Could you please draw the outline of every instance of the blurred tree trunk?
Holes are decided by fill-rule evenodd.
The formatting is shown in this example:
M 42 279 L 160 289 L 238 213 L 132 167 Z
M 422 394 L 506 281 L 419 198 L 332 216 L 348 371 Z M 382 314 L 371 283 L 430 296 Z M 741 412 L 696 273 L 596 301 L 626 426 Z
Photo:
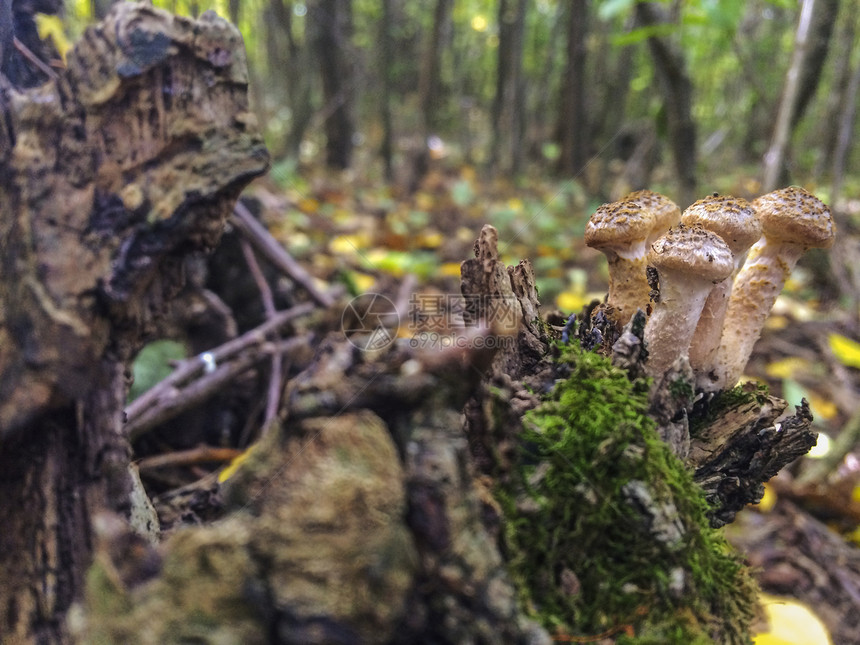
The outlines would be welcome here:
M 240 0 L 228 0 L 228 12 L 229 20 L 234 24 L 238 25 L 239 21 L 239 17 L 241 4 Z
M 429 157 L 428 140 L 437 126 L 438 109 L 441 103 L 441 63 L 442 53 L 447 42 L 450 28 L 453 0 L 436 0 L 432 29 L 425 43 L 422 63 L 419 71 L 418 90 L 422 140 L 413 160 L 412 175 L 410 182 L 410 190 L 415 190 L 429 168 Z
M 393 126 L 391 108 L 392 80 L 392 66 L 395 50 L 392 31 L 393 19 L 393 0 L 382 0 L 380 25 L 379 30 L 379 66 L 381 78 L 380 107 L 382 127 L 382 141 L 380 147 L 380 153 L 383 163 L 385 180 L 390 182 L 393 178 Z
M 324 103 L 323 108 L 324 128 L 326 136 L 326 163 L 330 168 L 345 169 L 350 166 L 352 153 L 354 128 L 353 113 L 353 101 L 355 89 L 354 68 L 351 60 L 352 6 L 351 0 L 318 0 L 309 5 L 309 18 L 314 23 L 315 52 L 320 64 Z
M 627 114 L 627 101 L 634 69 L 634 55 L 637 46 L 629 45 L 614 48 L 610 41 L 613 33 L 610 24 L 595 20 L 593 33 L 598 42 L 597 49 L 604 55 L 594 57 L 591 78 L 601 79 L 588 103 L 590 144 L 600 149 L 608 145 L 607 154 L 600 154 L 588 164 L 588 171 L 581 178 L 590 193 L 603 196 L 607 202 L 611 200 L 608 183 L 617 178 L 609 170 L 610 163 L 619 157 L 621 139 L 625 130 L 625 118 Z M 631 16 L 624 28 L 625 33 L 633 29 L 635 20 Z
M 266 41 L 270 99 L 275 106 L 285 103 L 289 110 L 289 128 L 281 148 L 272 150 L 274 157 L 284 154 L 295 159 L 299 157 L 301 144 L 312 121 L 314 113 L 313 96 L 314 75 L 309 72 L 313 62 L 313 52 L 310 44 L 313 39 L 313 25 L 308 21 L 304 35 L 300 38 L 293 20 L 293 2 L 286 0 L 270 0 L 266 13 L 271 19 L 266 22 Z M 283 118 L 283 114 L 276 110 L 274 118 Z
M 848 105 L 851 83 L 854 76 L 854 62 L 860 52 L 856 39 L 860 22 L 860 13 L 853 4 L 843 4 L 841 10 L 843 14 L 833 38 L 835 39 L 832 86 L 826 100 L 824 115 L 819 126 L 813 130 L 816 139 L 821 142 L 813 172 L 814 182 L 820 181 L 821 175 L 835 167 L 835 156 L 839 141 L 842 118 Z
M 101 20 L 106 16 L 111 7 L 117 0 L 92 0 L 93 17 L 97 20 Z
M 561 87 L 560 106 L 558 117 L 557 136 L 560 146 L 559 170 L 563 175 L 576 176 L 581 172 L 586 162 L 588 150 L 586 112 L 586 91 L 585 72 L 587 21 L 587 0 L 572 0 L 568 3 L 565 19 L 567 36 L 566 41 L 566 65 Z
M 521 170 L 523 158 L 523 140 L 525 128 L 525 80 L 523 76 L 523 53 L 526 9 L 528 4 L 527 0 L 500 0 L 498 7 L 499 41 L 497 52 L 497 73 L 496 92 L 492 109 L 493 136 L 491 155 L 492 165 L 497 169 L 517 175 Z
M 846 165 L 852 145 L 858 93 L 860 89 L 860 61 L 858 61 L 843 95 L 842 111 L 838 119 L 838 130 L 835 148 L 833 155 L 831 200 L 834 206 L 841 192 Z M 843 230 L 847 229 L 845 221 Z
M 648 45 L 654 64 L 655 72 L 663 98 L 668 136 L 673 155 L 679 186 L 678 203 L 684 208 L 695 200 L 696 190 L 696 126 L 692 114 L 693 85 L 686 68 L 686 63 L 682 51 L 667 38 L 660 36 L 650 36 L 648 40 Z M 636 5 L 636 14 L 640 25 L 652 27 L 669 24 L 670 19 L 661 6 L 655 3 L 645 2 Z
M 240 34 L 212 13 L 196 21 L 177 18 L 143 3 L 118 3 L 69 55 L 67 68 L 36 89 L 27 92 L 4 78 L 0 100 L 0 456 L 0 640 L 4 643 L 69 643 L 66 611 L 82 597 L 85 575 L 92 558 L 94 515 L 105 509 L 126 513 L 130 508 L 129 444 L 122 423 L 129 363 L 184 283 L 186 256 L 215 246 L 240 189 L 265 170 L 268 157 L 247 110 L 247 71 Z
M 793 113 L 791 127 L 795 128 L 804 115 L 819 86 L 823 68 L 829 52 L 834 29 L 839 12 L 840 0 L 816 0 L 810 28 L 808 52 L 804 59 L 800 73 L 798 97 Z M 853 12 L 857 11 L 856 3 L 852 2 Z
M 559 3 L 554 9 L 554 16 L 544 51 L 546 52 L 538 69 L 532 69 L 527 72 L 531 87 L 541 90 L 527 92 L 526 96 L 529 114 L 527 140 L 531 156 L 545 161 L 542 146 L 549 141 L 556 141 L 558 98 L 559 94 L 555 89 L 555 84 L 559 78 L 556 52 L 563 35 L 565 4 Z M 535 51 L 531 57 L 539 58 Z
M 786 161 L 792 133 L 817 86 L 838 7 L 836 0 L 803 0 L 795 34 L 794 50 L 786 76 L 779 108 L 770 145 L 764 157 L 762 191 L 767 193 L 788 181 Z

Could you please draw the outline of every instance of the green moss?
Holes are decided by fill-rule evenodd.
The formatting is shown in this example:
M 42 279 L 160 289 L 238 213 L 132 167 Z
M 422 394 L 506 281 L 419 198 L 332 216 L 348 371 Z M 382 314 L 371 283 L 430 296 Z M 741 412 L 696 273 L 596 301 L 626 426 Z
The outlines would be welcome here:
M 709 528 L 704 497 L 691 475 L 657 435 L 654 422 L 647 416 L 647 381 L 631 381 L 605 358 L 570 345 L 560 348 L 561 370 L 569 373 L 525 419 L 522 460 L 515 479 L 497 493 L 505 515 L 505 547 L 523 607 L 547 627 L 573 634 L 593 635 L 627 624 L 635 625 L 635 637 L 624 637 L 626 643 L 709 643 L 716 634 L 722 643 L 748 643 L 747 627 L 754 602 L 754 589 L 742 564 L 719 533 Z

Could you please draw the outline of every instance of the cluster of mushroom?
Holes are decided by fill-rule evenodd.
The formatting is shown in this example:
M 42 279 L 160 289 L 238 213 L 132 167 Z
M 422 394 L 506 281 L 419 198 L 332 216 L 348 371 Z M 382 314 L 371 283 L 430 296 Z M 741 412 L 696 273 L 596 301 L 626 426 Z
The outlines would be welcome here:
M 711 393 L 737 384 L 773 305 L 800 256 L 809 248 L 828 248 L 834 240 L 834 227 L 829 208 L 808 191 L 790 186 L 764 195 L 752 201 L 714 194 L 693 204 L 682 213 L 670 199 L 647 190 L 633 192 L 619 201 L 601 206 L 586 224 L 585 244 L 603 252 L 609 260 L 609 292 L 607 301 L 619 323 L 624 325 L 638 309 L 645 310 L 651 296 L 655 303 L 645 328 L 645 341 L 649 356 L 645 371 L 655 378 L 665 373 L 681 356 L 687 356 L 696 376 L 696 388 Z M 657 273 L 657 285 L 652 293 L 648 280 L 649 266 Z

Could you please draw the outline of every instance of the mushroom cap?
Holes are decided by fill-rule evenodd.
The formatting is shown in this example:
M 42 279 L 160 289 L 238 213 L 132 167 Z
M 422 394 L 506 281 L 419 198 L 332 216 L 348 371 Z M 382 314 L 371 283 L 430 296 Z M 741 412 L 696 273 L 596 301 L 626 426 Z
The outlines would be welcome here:
M 726 243 L 716 234 L 697 225 L 692 227 L 681 224 L 672 228 L 652 245 L 648 255 L 648 263 L 660 273 L 667 271 L 679 271 L 689 276 L 712 282 L 718 282 L 728 277 L 734 269 L 734 256 Z
M 654 223 L 653 228 L 660 231 L 660 235 L 671 227 L 680 222 L 681 212 L 677 204 L 666 196 L 646 189 L 628 193 L 621 201 L 635 204 L 642 209 L 651 212 L 654 216 Z
M 761 221 L 765 237 L 771 241 L 794 243 L 806 248 L 827 248 L 832 245 L 835 234 L 833 221 L 830 210 L 824 203 L 803 188 L 791 186 L 758 197 L 752 203 Z
M 680 220 L 680 211 L 677 205 L 666 197 L 648 190 L 641 190 L 629 194 L 621 200 L 600 206 L 590 219 L 585 228 L 585 244 L 599 250 L 614 250 L 638 243 L 644 243 L 660 235 Z
M 735 255 L 741 254 L 759 240 L 762 234 L 762 225 L 752 205 L 746 199 L 714 194 L 697 201 L 686 209 L 681 218 L 681 222 L 688 226 L 700 225 L 707 230 L 715 233 L 723 239 Z
M 652 213 L 643 210 L 632 203 L 626 202 L 615 202 L 601 205 L 586 224 L 584 239 L 587 246 L 600 250 L 644 241 L 652 228 L 654 220 Z

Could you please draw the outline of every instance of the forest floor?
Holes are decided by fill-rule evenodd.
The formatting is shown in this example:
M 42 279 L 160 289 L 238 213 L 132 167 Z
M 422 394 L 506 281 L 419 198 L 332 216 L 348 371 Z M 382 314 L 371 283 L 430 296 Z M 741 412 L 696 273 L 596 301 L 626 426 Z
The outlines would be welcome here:
M 557 309 L 568 315 L 606 292 L 606 263 L 601 254 L 586 247 L 582 240 L 585 223 L 601 202 L 589 197 L 576 183 L 531 178 L 515 182 L 483 178 L 472 166 L 434 167 L 413 194 L 379 183 L 365 185 L 349 176 L 321 171 L 298 172 L 277 164 L 267 178 L 255 183 L 245 195 L 259 204 L 259 217 L 268 230 L 323 288 L 340 282 L 352 296 L 377 292 L 395 301 L 403 298 L 403 284 L 410 286 L 410 303 L 428 297 L 459 298 L 460 262 L 473 256 L 473 244 L 482 226 L 488 223 L 499 229 L 499 248 L 506 265 L 528 257 L 534 265 L 543 314 Z M 805 457 L 769 484 L 763 503 L 744 512 L 727 533 L 758 572 L 762 588 L 773 595 L 798 598 L 826 623 L 836 643 L 860 642 L 860 619 L 843 617 L 860 614 L 860 463 L 856 447 L 860 426 L 860 348 L 855 323 L 828 277 L 826 254 L 814 254 L 802 262 L 779 299 L 746 373 L 768 385 L 772 393 L 796 406 L 804 396 L 810 403 L 822 445 L 829 443 L 831 451 L 823 457 Z M 745 197 L 750 184 L 729 179 L 721 190 Z M 401 320 L 400 336 L 415 335 L 411 320 Z

